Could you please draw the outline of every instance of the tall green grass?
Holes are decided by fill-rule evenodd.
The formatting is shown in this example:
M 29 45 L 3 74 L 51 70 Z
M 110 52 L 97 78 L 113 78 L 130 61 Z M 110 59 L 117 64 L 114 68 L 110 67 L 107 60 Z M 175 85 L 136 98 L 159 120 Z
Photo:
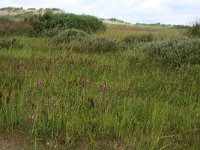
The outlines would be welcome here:
M 198 39 L 190 39 L 168 40 L 173 37 L 175 39 L 183 36 L 183 31 L 176 29 L 164 29 L 137 27 L 111 28 L 104 32 L 100 32 L 96 34 L 87 34 L 82 31 L 75 29 L 69 29 L 60 34 L 54 26 L 54 19 L 49 25 L 48 22 L 52 16 L 46 16 L 35 17 L 43 27 L 54 28 L 53 33 L 48 33 L 54 36 L 44 37 L 29 37 L 26 35 L 15 36 L 11 35 L 5 35 L 0 37 L 0 131 L 6 133 L 17 133 L 22 136 L 27 135 L 32 141 L 31 149 L 41 149 L 37 146 L 43 144 L 47 149 L 194 149 L 198 149 L 200 144 L 200 96 L 200 75 Z M 61 15 L 59 19 L 67 19 L 62 22 L 65 26 L 65 21 L 75 16 L 71 14 L 66 14 L 66 16 Z M 128 42 L 124 44 L 123 39 L 130 36 L 131 35 L 131 43 Z M 81 16 L 80 20 L 85 22 L 89 16 Z M 179 61 L 178 65 L 167 65 L 166 63 L 173 64 Z M 148 35 L 143 37 L 139 35 Z M 72 23 L 78 24 L 79 22 Z
M 21 42 L 25 44 L 21 51 L 11 47 L 8 51 L 0 51 L 0 124 L 1 130 L 12 132 L 16 132 L 22 130 L 32 137 L 36 141 L 35 146 L 37 146 L 37 142 L 50 143 L 47 147 L 52 147 L 56 145 L 58 149 L 75 149 L 79 148 L 84 149 L 157 149 L 198 149 L 200 136 L 199 132 L 200 118 L 199 91 L 200 69 L 199 65 L 181 65 L 178 69 L 165 66 L 156 61 L 147 59 L 141 54 L 136 53 L 132 50 L 128 51 L 120 51 L 108 53 L 76 53 L 66 49 L 60 50 L 52 45 L 47 38 L 33 38 L 21 37 Z

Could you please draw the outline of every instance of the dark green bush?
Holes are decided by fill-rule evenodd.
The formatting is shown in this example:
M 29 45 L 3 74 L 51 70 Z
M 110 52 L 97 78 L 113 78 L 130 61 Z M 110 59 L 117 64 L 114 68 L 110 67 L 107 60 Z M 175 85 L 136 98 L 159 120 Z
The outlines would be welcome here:
M 7 39 L 0 40 L 0 49 L 8 50 L 10 48 L 19 49 L 23 48 L 23 44 L 21 43 L 20 42 L 18 39 L 14 38 L 9 40 Z
M 200 38 L 200 21 L 196 21 L 189 30 L 189 35 L 191 36 Z
M 66 14 L 54 14 L 49 12 L 42 15 L 38 15 L 40 16 L 35 15 L 28 19 L 28 21 L 33 27 L 36 32 L 40 33 L 46 30 L 49 30 L 56 27 L 63 29 L 71 29 L 73 28 L 83 30 L 89 33 L 94 32 L 100 31 L 101 30 L 105 30 L 105 26 L 102 21 L 95 17 L 86 15 L 77 15 L 68 13 Z
M 129 35 L 125 37 L 123 41 L 125 42 L 123 43 L 130 44 L 137 43 L 146 42 L 150 42 L 154 40 L 154 38 L 152 34 L 138 34 L 136 35 Z
M 0 41 L 0 49 L 9 49 L 12 44 L 12 41 L 3 39 L 3 40 Z
M 86 34 L 84 31 L 76 29 L 68 29 L 64 30 L 65 31 L 59 33 L 58 35 L 53 38 L 53 41 L 57 44 L 61 43 L 62 44 L 66 44 L 74 40 L 78 40 L 80 38 L 87 36 L 87 32 Z
M 171 66 L 175 66 L 177 67 L 183 64 L 200 64 L 200 39 L 175 39 L 177 40 L 172 40 L 164 41 L 154 42 L 148 45 L 144 50 L 148 57 L 155 59 L 163 63 Z

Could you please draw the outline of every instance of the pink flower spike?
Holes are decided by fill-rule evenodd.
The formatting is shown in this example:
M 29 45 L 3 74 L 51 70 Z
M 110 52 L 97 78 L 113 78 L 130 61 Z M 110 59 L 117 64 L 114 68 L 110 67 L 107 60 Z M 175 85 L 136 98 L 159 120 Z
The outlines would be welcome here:
M 37 79 L 36 81 L 36 85 L 38 88 L 40 84 L 40 80 Z
M 35 120 L 35 116 L 31 114 L 28 116 L 28 120 L 33 121 Z

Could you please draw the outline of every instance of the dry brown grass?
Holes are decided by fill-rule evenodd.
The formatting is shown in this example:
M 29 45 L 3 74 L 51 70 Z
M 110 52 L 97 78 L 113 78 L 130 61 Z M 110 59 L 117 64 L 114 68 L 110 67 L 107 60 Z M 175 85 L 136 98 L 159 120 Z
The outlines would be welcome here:
M 98 33 L 101 35 L 103 35 L 112 39 L 118 40 L 122 40 L 124 38 L 129 35 L 138 34 L 144 34 L 149 33 L 155 36 L 156 38 L 161 39 L 169 39 L 171 38 L 183 36 L 183 33 L 179 31 L 173 30 L 174 29 L 169 30 L 169 29 L 167 30 L 163 28 L 160 29 L 156 28 L 148 28 L 138 27 L 132 26 L 134 27 L 127 27 L 113 28 L 109 28 L 104 32 Z

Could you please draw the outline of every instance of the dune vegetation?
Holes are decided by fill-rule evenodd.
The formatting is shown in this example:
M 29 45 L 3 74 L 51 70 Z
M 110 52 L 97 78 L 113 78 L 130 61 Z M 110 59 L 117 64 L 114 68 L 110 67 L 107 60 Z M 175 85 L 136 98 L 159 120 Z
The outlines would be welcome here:
M 105 25 L 96 17 L 84 15 L 46 13 L 42 15 L 32 15 L 0 16 L 0 133 L 9 134 L 16 134 L 20 137 L 29 137 L 29 149 L 146 149 L 198 149 L 200 145 L 200 41 L 197 35 L 191 36 L 193 27 L 181 28 L 175 26 L 123 25 Z

